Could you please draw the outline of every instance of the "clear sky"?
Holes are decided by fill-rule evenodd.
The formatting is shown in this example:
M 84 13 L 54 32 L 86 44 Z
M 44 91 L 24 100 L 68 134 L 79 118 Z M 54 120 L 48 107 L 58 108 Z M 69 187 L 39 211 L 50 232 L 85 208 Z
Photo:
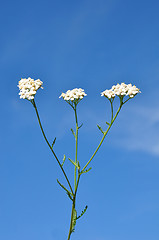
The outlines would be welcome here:
M 133 0 L 82 0 L 78 1 L 50 0 L 7 1 L 1 1 L 0 16 L 0 62 L 1 84 L 1 122 L 0 147 L 1 151 L 0 166 L 0 240 L 66 240 L 70 219 L 71 203 L 64 192 L 57 184 L 56 179 L 66 183 L 57 165 L 42 137 L 33 108 L 28 101 L 19 99 L 17 84 L 21 78 L 40 78 L 44 83 L 44 89 L 37 92 L 36 100 L 45 131 L 50 141 L 57 137 L 55 151 L 61 160 L 65 153 L 67 157 L 74 158 L 74 141 L 70 128 L 75 127 L 74 116 L 70 106 L 58 97 L 63 92 L 76 87 L 84 88 L 87 95 L 78 106 L 78 117 L 83 126 L 80 130 L 79 143 L 79 157 L 84 166 L 101 139 L 101 134 L 97 128 L 96 124 L 106 127 L 104 123 L 110 119 L 110 107 L 108 101 L 100 96 L 100 92 L 119 82 L 131 83 L 140 88 L 142 93 L 130 101 L 124 106 L 101 148 L 91 165 L 92 169 L 86 176 L 82 175 L 78 194 L 77 209 L 79 213 L 88 204 L 88 212 L 77 223 L 76 231 L 72 236 L 72 240 L 159 240 L 159 234 L 159 93 L 159 0 Z M 73 170 L 71 164 L 67 161 L 65 166 L 70 176 Z

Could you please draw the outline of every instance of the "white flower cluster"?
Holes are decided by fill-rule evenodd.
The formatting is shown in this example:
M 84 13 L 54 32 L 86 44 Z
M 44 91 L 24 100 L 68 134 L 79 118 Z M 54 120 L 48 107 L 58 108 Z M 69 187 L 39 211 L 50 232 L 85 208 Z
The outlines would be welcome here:
M 76 88 L 72 90 L 68 90 L 66 93 L 62 93 L 59 98 L 61 98 L 61 96 L 64 100 L 68 101 L 70 100 L 72 101 L 76 100 L 83 99 L 84 96 L 88 96 L 87 95 L 84 91 L 85 90 L 80 88 Z
M 34 97 L 36 93 L 39 88 L 43 88 L 42 86 L 43 82 L 38 79 L 37 80 L 31 79 L 30 76 L 27 80 L 26 78 L 20 80 L 19 83 L 18 88 L 19 86 L 20 91 L 19 96 L 20 94 L 20 98 L 25 99 L 31 100 L 35 98 Z
M 106 90 L 101 93 L 101 96 L 104 96 L 110 99 L 115 97 L 116 95 L 120 97 L 120 96 L 124 97 L 125 96 L 130 96 L 128 97 L 133 98 L 136 94 L 140 92 L 138 88 L 134 85 L 133 87 L 132 84 L 128 84 L 122 83 L 121 84 L 113 85 L 111 89 L 110 90 Z

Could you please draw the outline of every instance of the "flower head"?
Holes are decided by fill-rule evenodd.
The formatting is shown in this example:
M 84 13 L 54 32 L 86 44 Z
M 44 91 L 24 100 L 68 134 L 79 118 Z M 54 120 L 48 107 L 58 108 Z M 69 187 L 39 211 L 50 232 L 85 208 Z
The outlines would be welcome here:
M 110 99 L 115 97 L 115 95 L 114 90 L 113 92 L 110 88 L 110 90 L 106 90 L 101 93 L 101 96 L 104 96 Z
M 101 96 L 104 96 L 108 98 L 109 99 L 114 98 L 116 95 L 120 97 L 129 96 L 131 98 L 132 98 L 138 93 L 140 93 L 140 90 L 134 85 L 133 87 L 132 84 L 128 84 L 122 83 L 121 84 L 113 85 L 111 89 L 110 90 L 106 90 L 101 93 Z
M 43 82 L 38 79 L 36 80 L 30 78 L 30 76 L 27 80 L 26 78 L 20 80 L 18 85 L 20 92 L 19 91 L 20 98 L 31 100 L 33 100 L 36 93 L 39 88 L 43 88 L 42 86 Z
M 85 90 L 80 88 L 76 88 L 72 90 L 68 90 L 66 93 L 62 93 L 59 98 L 63 97 L 62 98 L 66 101 L 77 102 L 79 102 L 79 100 L 83 99 L 84 96 L 88 96 L 87 95 L 84 91 Z

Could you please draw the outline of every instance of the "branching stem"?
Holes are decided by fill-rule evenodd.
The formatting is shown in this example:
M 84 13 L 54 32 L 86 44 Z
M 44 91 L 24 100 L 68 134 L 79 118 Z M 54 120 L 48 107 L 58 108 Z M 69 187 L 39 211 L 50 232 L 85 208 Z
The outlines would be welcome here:
M 83 172 L 90 163 L 98 151 L 106 136 L 115 120 L 119 113 L 123 104 L 124 103 L 120 102 L 120 105 L 117 112 L 116 113 L 116 114 L 113 119 L 113 110 L 112 101 L 111 104 L 111 113 L 112 111 L 111 118 L 111 122 L 106 131 L 105 131 L 101 141 L 98 146 L 94 153 L 90 159 L 87 163 L 82 170 Z
M 50 144 L 46 136 L 42 126 L 38 111 L 36 105 L 34 98 L 31 102 L 33 105 L 35 109 L 37 116 L 40 127 L 41 130 L 44 138 L 46 142 L 54 156 L 60 167 L 69 186 L 72 193 L 74 196 L 74 193 L 69 180 L 62 165 L 59 160 Z
M 76 202 L 76 197 L 79 184 L 80 177 L 82 172 L 85 170 L 92 160 L 98 151 L 104 140 L 111 127 L 118 115 L 121 109 L 121 108 L 129 99 L 124 102 L 123 103 L 123 98 L 120 98 L 120 105 L 114 117 L 113 108 L 113 100 L 110 100 L 111 108 L 111 122 L 109 123 L 105 122 L 109 125 L 108 126 L 107 130 L 102 132 L 103 134 L 103 136 L 100 142 L 92 156 L 80 172 L 80 168 L 78 160 L 78 131 L 80 127 L 78 127 L 77 110 L 77 106 L 78 102 L 74 102 L 74 105 L 70 103 L 67 101 L 72 108 L 73 108 L 75 115 L 76 129 L 76 133 L 74 133 L 75 139 L 75 148 L 74 175 L 74 193 L 72 187 L 63 167 L 63 164 L 61 164 L 53 149 L 53 146 L 54 144 L 51 146 L 46 136 L 42 126 L 38 111 L 34 99 L 32 100 L 31 101 L 35 109 L 39 124 L 44 138 L 51 151 L 53 154 L 61 169 L 68 184 L 71 191 L 72 196 L 71 201 L 72 199 L 72 205 L 71 218 L 69 232 L 67 240 L 70 240 L 71 235 L 74 230 L 75 224 L 77 219 L 76 214 L 76 208 L 75 210 Z M 63 187 L 63 185 L 61 185 L 65 190 L 69 192 L 68 190 Z M 77 174 L 78 172 L 78 176 Z

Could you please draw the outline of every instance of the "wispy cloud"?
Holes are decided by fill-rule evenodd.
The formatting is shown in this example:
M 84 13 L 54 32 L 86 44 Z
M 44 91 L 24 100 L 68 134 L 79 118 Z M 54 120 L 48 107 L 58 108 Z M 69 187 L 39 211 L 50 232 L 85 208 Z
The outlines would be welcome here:
M 139 150 L 153 154 L 158 155 L 159 157 L 159 107 L 155 107 L 139 106 L 139 104 L 136 108 L 136 105 L 134 108 L 128 109 L 122 115 L 122 119 L 121 124 L 123 123 L 124 126 L 116 129 L 117 133 L 114 139 L 115 144 L 116 144 L 121 147 L 125 147 L 130 150 Z
M 125 109 L 125 105 L 123 108 L 118 118 L 112 128 L 111 133 L 111 143 L 117 147 L 123 148 L 132 151 L 141 151 L 158 156 L 159 156 L 159 106 L 152 106 L 154 107 L 143 105 L 137 105 L 135 104 L 129 108 Z M 85 133 L 93 132 L 97 129 L 96 124 L 101 125 L 105 130 L 105 122 L 109 116 L 102 114 L 94 112 L 90 110 L 86 112 L 84 110 L 80 115 L 80 119 L 85 119 L 84 124 L 87 128 L 84 128 Z M 65 123 L 65 125 L 69 123 Z

